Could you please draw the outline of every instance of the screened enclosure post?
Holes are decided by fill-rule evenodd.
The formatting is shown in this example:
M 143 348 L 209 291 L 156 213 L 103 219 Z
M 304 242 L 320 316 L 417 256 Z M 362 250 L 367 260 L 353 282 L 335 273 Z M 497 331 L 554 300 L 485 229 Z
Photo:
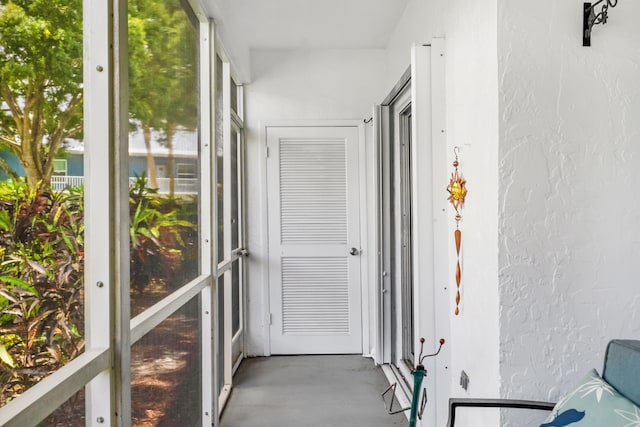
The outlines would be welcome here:
M 114 114 L 115 134 L 113 164 L 111 175 L 115 187 L 113 207 L 111 212 L 115 222 L 115 257 L 114 261 L 115 295 L 115 360 L 114 367 L 116 402 L 116 426 L 121 427 L 131 426 L 131 364 L 130 311 L 130 291 L 129 192 L 129 119 L 128 115 L 129 95 L 128 90 L 129 86 L 128 71 L 129 58 L 128 47 L 128 0 L 114 0 L 114 38 L 113 42 L 114 56 Z
M 373 297 L 375 310 L 373 316 L 373 324 L 375 332 L 375 342 L 372 344 L 375 349 L 374 356 L 374 360 L 377 365 L 384 363 L 384 348 L 383 341 L 384 337 L 383 318 L 383 292 L 384 286 L 382 272 L 382 243 L 381 205 L 382 197 L 381 191 L 382 185 L 382 172 L 381 153 L 381 105 L 375 105 L 373 109 L 373 139 L 374 143 L 373 152 L 373 164 L 377 166 L 373 169 L 369 178 L 375 182 L 375 209 L 373 213 L 373 218 L 375 225 L 375 255 L 372 259 L 373 264 L 372 269 L 375 273 L 376 277 L 375 282 L 375 291 Z
M 231 71 L 229 62 L 225 60 L 223 64 L 223 171 L 224 204 L 223 225 L 225 230 L 224 235 L 224 261 L 231 261 L 232 256 L 231 252 L 232 248 L 231 229 L 231 208 L 232 198 L 231 191 L 232 187 L 231 183 L 232 179 L 231 172 L 231 131 L 232 127 L 231 123 Z M 224 347 L 223 351 L 224 363 L 224 382 L 226 388 L 232 385 L 232 341 L 233 337 L 232 324 L 232 319 L 233 315 L 232 310 L 232 291 L 231 268 L 224 275 Z
M 241 195 L 239 209 L 239 237 L 240 247 L 247 250 L 247 208 L 246 167 L 246 142 L 244 128 L 240 131 L 240 166 L 238 171 L 239 175 L 239 186 Z M 243 256 L 240 261 L 240 270 L 241 278 L 240 283 L 241 287 L 240 294 L 240 316 L 242 335 L 242 357 L 246 356 L 246 333 L 247 317 L 246 308 L 247 304 L 246 291 L 246 279 L 248 278 L 246 256 Z M 244 124 L 244 87 L 239 85 L 238 100 L 238 113 Z
M 213 142 L 212 123 L 212 99 L 211 95 L 212 79 L 211 68 L 212 70 L 213 23 L 208 20 L 200 10 L 194 8 L 200 22 L 199 30 L 200 34 L 200 111 L 201 123 L 200 156 L 201 198 L 200 205 L 201 255 L 200 262 L 202 275 L 209 275 L 208 286 L 201 291 L 201 347 L 202 393 L 202 426 L 217 426 L 218 422 L 217 399 L 214 398 L 214 372 L 213 339 L 212 334 L 213 328 L 212 315 L 213 317 L 212 292 L 213 281 L 211 277 L 213 272 L 212 211 L 212 182 L 213 178 L 212 169 Z
M 210 186 L 209 195 L 210 216 L 205 219 L 209 222 L 211 233 L 209 244 L 209 255 L 207 260 L 209 264 L 212 276 L 211 281 L 210 299 L 211 309 L 210 333 L 211 363 L 210 367 L 212 374 L 210 378 L 211 392 L 211 405 L 213 412 L 213 426 L 218 427 L 221 408 L 218 390 L 219 378 L 219 358 L 221 357 L 219 345 L 219 328 L 217 320 L 218 303 L 217 274 L 218 257 L 217 248 L 217 193 L 216 186 L 217 168 L 215 135 L 216 111 L 215 107 L 216 93 L 215 84 L 216 76 L 215 65 L 217 44 L 214 21 L 209 20 L 209 55 L 207 76 L 209 76 L 209 85 L 208 98 L 210 107 L 208 116 L 210 121 L 208 127 L 210 134 L 210 152 L 208 158 L 210 175 L 208 181 Z
M 114 70 L 113 51 L 111 47 L 113 31 L 114 2 L 110 0 L 83 0 L 84 72 L 84 136 L 88 142 L 84 148 L 85 193 L 85 274 L 84 278 L 86 350 L 110 348 L 114 329 L 112 310 L 115 285 L 112 267 L 113 263 L 114 227 L 110 214 L 111 210 L 113 179 L 111 168 L 113 160 L 114 120 L 114 99 L 113 92 Z M 106 370 L 93 379 L 86 387 L 86 425 L 114 425 L 114 387 L 110 370 Z

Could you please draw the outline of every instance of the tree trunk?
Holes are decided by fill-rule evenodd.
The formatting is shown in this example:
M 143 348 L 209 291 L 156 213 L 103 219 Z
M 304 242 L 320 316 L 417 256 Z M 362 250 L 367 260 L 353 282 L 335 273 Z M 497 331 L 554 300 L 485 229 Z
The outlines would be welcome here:
M 42 188 L 45 184 L 44 178 L 36 168 L 32 166 L 31 161 L 22 160 L 23 166 L 25 170 L 25 174 L 27 183 L 30 189 L 34 190 Z
M 156 169 L 155 164 L 155 160 L 153 156 L 151 145 L 151 128 L 147 125 L 143 125 L 143 132 L 144 140 L 146 151 L 147 164 L 148 174 L 148 187 L 155 189 L 159 188 L 158 186 Z
M 46 147 L 43 147 L 43 135 L 35 127 L 31 133 L 23 136 L 21 146 L 21 150 L 15 152 L 19 160 L 25 171 L 27 183 L 30 189 L 35 190 L 46 189 L 51 186 L 51 180 L 53 173 L 53 164 L 56 154 L 62 145 L 64 139 L 63 135 L 57 133 L 49 135 L 49 139 Z
M 25 171 L 25 175 L 27 183 L 30 189 L 36 190 L 49 185 L 51 177 L 44 177 L 41 170 L 39 167 L 38 160 L 36 157 L 38 142 L 33 139 L 30 135 L 24 135 L 22 142 L 22 149 L 18 156 L 19 160 Z
M 176 127 L 177 127 L 175 123 L 168 123 L 165 130 L 166 138 L 166 142 L 168 150 L 168 166 L 169 188 L 169 194 L 172 198 L 175 193 L 175 163 L 173 147 L 173 139 L 176 132 Z

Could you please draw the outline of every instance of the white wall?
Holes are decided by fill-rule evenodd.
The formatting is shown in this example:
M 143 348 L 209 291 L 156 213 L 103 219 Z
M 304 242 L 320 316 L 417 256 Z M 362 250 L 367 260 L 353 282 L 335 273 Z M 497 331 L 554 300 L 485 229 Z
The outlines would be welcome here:
M 635 163 L 640 151 L 640 121 L 633 119 L 640 114 L 640 65 L 639 34 L 632 18 L 639 15 L 640 4 L 626 3 L 610 11 L 609 24 L 595 28 L 592 48 L 581 47 L 582 1 L 541 3 L 507 0 L 490 3 L 473 0 L 458 0 L 443 7 L 440 3 L 411 1 L 389 45 L 387 85 L 391 86 L 408 64 L 407 46 L 412 42 L 425 43 L 435 36 L 445 36 L 447 48 L 447 127 L 449 152 L 456 145 L 461 146 L 461 169 L 468 182 L 469 194 L 463 217 L 463 301 L 461 317 L 451 317 L 451 378 L 453 395 L 465 395 L 456 383 L 461 368 L 472 378 L 468 395 L 555 399 L 589 367 L 601 367 L 605 342 L 614 337 L 639 337 L 640 300 L 634 281 L 640 268 L 634 258 L 640 241 L 639 206 L 634 192 L 640 180 L 640 172 Z M 469 417 L 459 425 L 497 425 L 494 412 L 461 411 Z M 523 425 L 506 417 L 500 425 Z
M 265 344 L 264 339 L 266 314 L 264 308 L 269 296 L 262 293 L 266 282 L 266 260 L 267 250 L 265 236 L 266 215 L 264 178 L 265 174 L 265 153 L 260 133 L 261 127 L 270 122 L 286 120 L 297 120 L 368 119 L 372 116 L 374 103 L 379 102 L 378 96 L 385 72 L 384 50 L 253 50 L 251 56 L 252 70 L 252 82 L 245 86 L 247 159 L 249 208 L 248 215 L 248 246 L 251 250 L 251 255 L 248 259 L 248 324 L 247 351 L 249 355 L 265 355 Z
M 582 47 L 582 1 L 548 1 L 499 0 L 498 48 L 500 87 L 500 232 L 500 331 L 502 394 L 515 397 L 555 399 L 591 367 L 601 369 L 606 341 L 613 338 L 640 336 L 640 293 L 636 290 L 640 267 L 636 256 L 640 245 L 640 199 L 635 195 L 640 179 L 640 37 L 637 25 L 640 9 L 639 2 L 622 2 L 609 12 L 609 22 L 593 29 L 592 47 Z
M 386 58 L 388 70 L 386 75 L 385 84 L 381 93 L 381 101 L 397 81 L 405 70 L 409 67 L 411 59 L 411 45 L 416 44 L 429 44 L 434 37 L 442 37 L 445 33 L 446 19 L 446 7 L 449 7 L 446 0 L 421 1 L 415 0 L 409 0 L 405 10 L 389 40 L 386 51 Z
M 462 276 L 462 300 L 460 316 L 451 318 L 452 349 L 452 396 L 495 397 L 499 394 L 498 307 L 498 114 L 497 33 L 497 2 L 481 0 L 452 1 L 447 18 L 447 52 L 448 56 L 447 89 L 448 139 L 450 162 L 454 159 L 453 146 L 461 147 L 459 168 L 467 181 L 468 194 L 461 220 L 463 269 Z M 460 426 L 498 426 L 497 411 L 460 410 Z M 468 374 L 470 381 L 467 393 L 459 386 L 459 377 L 462 369 Z M 450 220 L 449 229 L 454 230 L 454 221 Z M 455 282 L 452 273 L 451 282 L 452 289 Z M 450 218 L 455 215 L 450 208 Z
M 463 269 L 461 315 L 454 316 L 455 281 L 454 277 L 455 253 L 453 248 L 454 212 L 451 207 L 448 211 L 447 236 L 450 236 L 449 259 L 450 281 L 444 285 L 449 287 L 451 296 L 444 316 L 436 320 L 436 329 L 451 330 L 448 342 L 450 358 L 440 360 L 451 374 L 449 388 L 452 396 L 498 397 L 499 393 L 498 300 L 498 82 L 497 63 L 497 2 L 482 0 L 461 0 L 453 2 L 412 0 L 409 4 L 391 39 L 387 51 L 387 92 L 409 64 L 411 43 L 430 43 L 433 37 L 445 37 L 446 65 L 447 173 L 452 172 L 453 147 L 460 146 L 460 170 L 466 179 L 469 192 L 466 205 L 462 211 Z M 497 411 L 471 411 L 460 410 L 457 426 L 498 426 Z M 459 385 L 459 376 L 463 369 L 470 377 L 469 391 L 465 392 Z M 444 425 L 447 414 L 439 413 L 437 425 Z M 447 192 L 442 187 L 441 196 L 446 200 Z

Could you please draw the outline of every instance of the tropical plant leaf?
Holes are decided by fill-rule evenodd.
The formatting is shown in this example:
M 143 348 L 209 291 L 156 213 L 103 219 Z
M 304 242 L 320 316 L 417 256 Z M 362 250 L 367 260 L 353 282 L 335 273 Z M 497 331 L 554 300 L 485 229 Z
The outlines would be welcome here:
M 2 210 L 4 211 L 0 211 L 0 229 L 6 231 L 10 231 L 12 227 L 13 223 L 13 222 L 9 213 L 9 212 Z
M 16 365 L 13 359 L 7 350 L 4 345 L 0 344 L 0 360 L 12 368 L 15 368 Z
M 19 300 L 15 296 L 8 292 L 2 289 L 0 289 L 0 296 L 4 298 L 4 299 L 13 303 L 15 303 Z M 4 308 L 2 312 L 6 312 Z
M 44 276 L 47 276 L 47 271 L 43 265 L 31 260 L 28 261 L 28 263 L 31 267 L 34 270 L 40 274 Z
M 18 287 L 31 293 L 34 295 L 38 295 L 37 290 L 31 285 L 22 279 L 18 277 L 5 275 L 0 277 L 0 281 L 15 286 L 13 287 Z

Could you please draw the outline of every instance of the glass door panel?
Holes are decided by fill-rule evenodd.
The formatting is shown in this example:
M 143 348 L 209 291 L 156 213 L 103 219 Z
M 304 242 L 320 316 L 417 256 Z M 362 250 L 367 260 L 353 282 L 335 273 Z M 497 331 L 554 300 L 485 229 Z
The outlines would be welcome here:
M 402 327 L 402 359 L 406 361 L 409 366 L 413 366 L 415 357 L 414 320 L 413 273 L 412 213 L 411 147 L 411 109 L 409 105 L 401 114 L 399 118 L 400 130 L 400 139 L 399 143 L 400 159 L 400 258 L 401 281 L 402 315 L 401 323 Z

